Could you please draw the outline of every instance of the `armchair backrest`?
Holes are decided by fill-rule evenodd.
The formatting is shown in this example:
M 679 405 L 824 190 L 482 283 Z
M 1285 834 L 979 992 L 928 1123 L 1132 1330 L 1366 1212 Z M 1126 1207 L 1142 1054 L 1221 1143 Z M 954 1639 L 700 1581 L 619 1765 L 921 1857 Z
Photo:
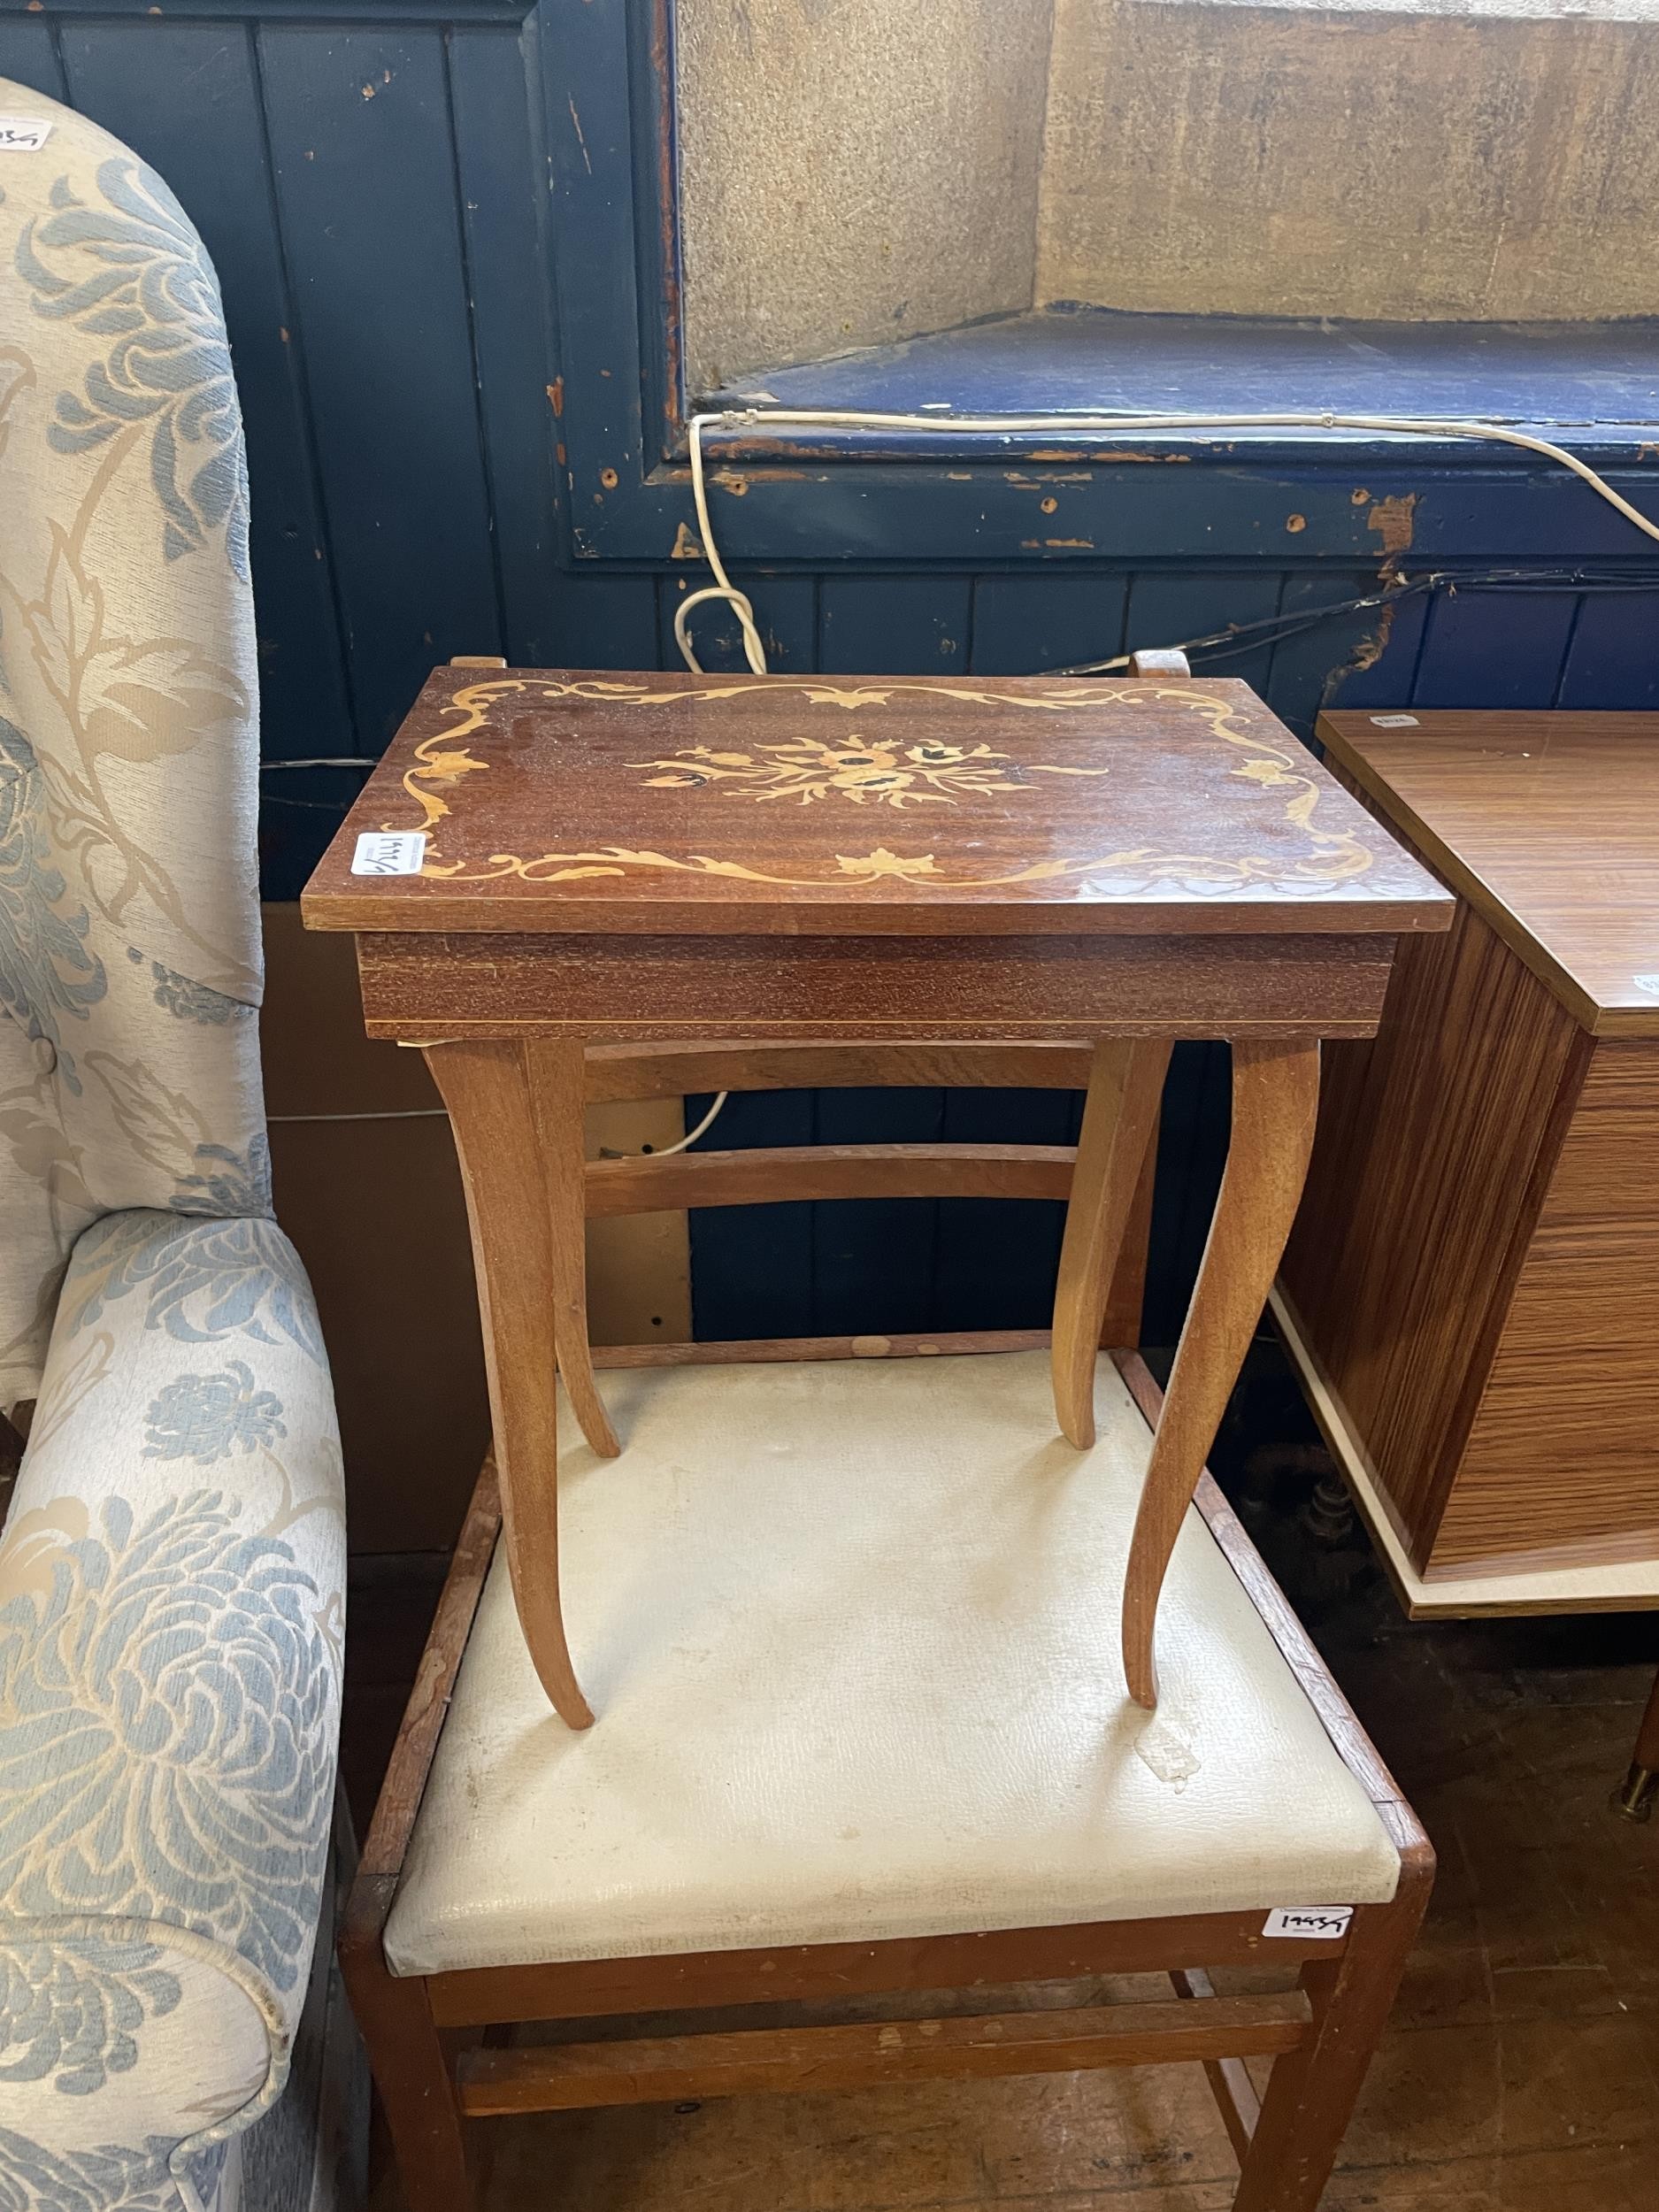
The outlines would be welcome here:
M 33 1394 L 65 1262 L 78 1234 L 107 1212 L 142 1206 L 206 1215 L 266 1214 L 270 1202 L 256 1029 L 262 975 L 257 894 L 257 713 L 244 449 L 218 284 L 196 229 L 160 178 L 97 126 L 20 86 L 0 81 L 0 111 L 51 125 L 38 150 L 8 150 L 0 171 L 0 1411 Z

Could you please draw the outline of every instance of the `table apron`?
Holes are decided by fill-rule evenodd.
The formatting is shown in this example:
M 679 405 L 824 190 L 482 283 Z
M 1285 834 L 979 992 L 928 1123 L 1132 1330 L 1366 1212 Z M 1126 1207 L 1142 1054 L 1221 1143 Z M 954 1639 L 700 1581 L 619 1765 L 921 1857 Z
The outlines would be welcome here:
M 1393 935 L 1285 934 L 1223 937 L 834 938 L 368 933 L 357 939 L 367 1033 L 411 1042 L 551 1035 L 600 1043 L 709 1039 L 770 1041 L 881 1036 L 998 1041 L 1085 1039 L 1108 1034 L 1155 1037 L 1355 1038 L 1376 1033 L 1395 946 Z

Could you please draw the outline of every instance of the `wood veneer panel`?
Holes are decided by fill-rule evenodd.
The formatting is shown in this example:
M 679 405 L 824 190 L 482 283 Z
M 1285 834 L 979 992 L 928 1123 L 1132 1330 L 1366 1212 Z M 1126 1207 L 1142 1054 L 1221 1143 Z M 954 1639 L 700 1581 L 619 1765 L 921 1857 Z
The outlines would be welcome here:
M 1321 717 L 1317 732 L 1333 756 L 1372 796 L 1381 817 L 1401 829 L 1594 1033 L 1659 1038 L 1659 966 L 1650 918 L 1659 892 L 1659 713 L 1527 711 L 1427 713 L 1404 727 L 1379 727 L 1372 716 L 1339 713 Z
M 1542 1209 L 1540 1227 L 1589 1218 L 1659 1216 L 1659 1042 L 1601 1040 L 1594 1048 Z
M 1430 1570 L 1451 1571 L 1484 1560 L 1647 1557 L 1659 1537 L 1659 1044 L 1601 1042 L 1594 1048 L 1517 1284 L 1458 1477 L 1432 1549 Z
M 660 938 L 414 933 L 360 935 L 357 943 L 365 1021 L 370 1035 L 426 1042 L 544 1033 L 595 1041 L 825 1039 L 826 1033 L 936 1031 L 964 1040 L 1116 1035 L 1305 1037 L 1371 1035 L 1379 1017 L 1395 941 L 1382 935 L 1010 938 L 978 940 L 971 951 L 941 936 Z
M 1471 907 L 1462 907 L 1447 937 L 1404 940 L 1376 1043 L 1327 1048 L 1324 1104 L 1304 1202 L 1285 1263 L 1283 1279 L 1353 1432 L 1363 1438 L 1413 1564 L 1425 1567 L 1476 1407 L 1560 1136 L 1555 1119 L 1575 1094 L 1588 1047 L 1575 1022 Z

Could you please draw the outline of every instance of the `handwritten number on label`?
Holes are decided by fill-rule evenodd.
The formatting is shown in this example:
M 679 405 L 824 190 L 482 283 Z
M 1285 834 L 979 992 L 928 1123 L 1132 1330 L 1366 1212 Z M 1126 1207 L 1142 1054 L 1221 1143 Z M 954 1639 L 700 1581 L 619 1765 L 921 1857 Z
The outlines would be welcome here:
M 1349 1906 L 1319 1908 L 1276 1909 L 1269 1914 L 1263 1932 L 1267 1937 L 1337 1940 L 1347 1934 L 1354 1909 Z

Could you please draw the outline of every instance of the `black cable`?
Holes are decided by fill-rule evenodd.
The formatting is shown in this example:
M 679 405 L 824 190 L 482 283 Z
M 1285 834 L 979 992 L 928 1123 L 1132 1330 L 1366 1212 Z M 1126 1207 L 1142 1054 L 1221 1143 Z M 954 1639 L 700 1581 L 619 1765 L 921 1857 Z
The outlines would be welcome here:
M 1622 565 L 1605 569 L 1571 568 L 1486 571 L 1466 574 L 1454 570 L 1430 571 L 1416 577 L 1402 574 L 1395 582 L 1345 600 L 1288 611 L 1178 642 L 1164 649 L 1208 654 L 1211 661 L 1271 648 L 1342 616 L 1384 609 L 1425 593 L 1486 590 L 1557 592 L 1566 588 L 1588 595 L 1659 592 L 1659 568 Z M 378 760 L 334 756 L 326 759 L 272 760 L 260 763 L 261 773 L 297 770 L 373 768 Z M 1108 658 L 1034 672 L 1051 678 L 1075 678 L 1118 672 L 1128 657 L 1119 654 Z
M 1269 648 L 1288 638 L 1298 636 L 1337 617 L 1385 608 L 1425 592 L 1494 589 L 1511 592 L 1575 590 L 1587 595 L 1659 592 L 1659 571 L 1632 567 L 1597 572 L 1578 567 L 1551 570 L 1494 570 L 1467 574 L 1452 570 L 1427 572 L 1418 577 L 1402 576 L 1396 584 L 1345 600 L 1266 617 L 1176 643 L 1162 649 L 1209 654 L 1212 659 Z M 1116 672 L 1128 657 L 1121 654 L 1103 659 L 1038 672 L 1057 679 Z

